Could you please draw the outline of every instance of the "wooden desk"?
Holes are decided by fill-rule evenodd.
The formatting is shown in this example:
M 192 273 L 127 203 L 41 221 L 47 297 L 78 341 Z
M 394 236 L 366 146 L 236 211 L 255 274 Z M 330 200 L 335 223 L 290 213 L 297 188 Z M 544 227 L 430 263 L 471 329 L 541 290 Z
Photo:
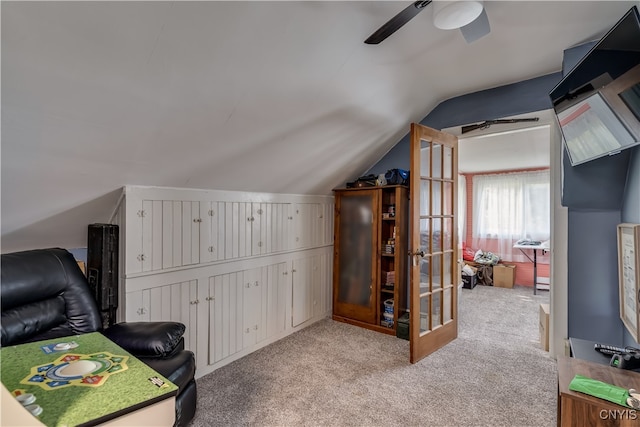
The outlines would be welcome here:
M 569 384 L 576 374 L 578 374 L 621 387 L 640 389 L 640 373 L 620 369 L 579 359 L 562 356 L 558 356 L 557 360 L 558 374 L 558 410 L 557 423 L 559 427 L 581 427 L 588 426 L 592 427 L 617 426 L 625 427 L 640 426 L 640 410 L 634 410 L 582 393 L 569 390 Z
M 175 397 L 177 387 L 148 366 L 99 333 L 86 334 L 0 348 L 0 366 L 2 374 L 3 395 L 2 402 L 2 425 L 17 425 L 17 417 L 30 416 L 33 425 L 35 420 L 47 426 L 60 425 L 88 426 L 106 423 L 110 425 L 172 425 L 175 418 Z M 15 405 L 15 396 L 21 394 L 31 394 L 42 411 L 35 419 L 22 408 Z M 59 347 L 64 343 L 72 343 L 72 348 Z

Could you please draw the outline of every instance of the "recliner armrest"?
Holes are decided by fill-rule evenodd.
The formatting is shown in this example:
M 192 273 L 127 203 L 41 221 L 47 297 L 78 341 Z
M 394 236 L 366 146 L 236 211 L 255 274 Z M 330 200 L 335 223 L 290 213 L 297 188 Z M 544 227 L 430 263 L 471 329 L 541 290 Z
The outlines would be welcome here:
M 176 351 L 176 347 L 183 342 L 182 337 L 186 328 L 184 324 L 177 322 L 124 322 L 109 327 L 102 332 L 106 337 L 134 355 L 140 357 L 156 357 L 161 358 L 169 356 Z

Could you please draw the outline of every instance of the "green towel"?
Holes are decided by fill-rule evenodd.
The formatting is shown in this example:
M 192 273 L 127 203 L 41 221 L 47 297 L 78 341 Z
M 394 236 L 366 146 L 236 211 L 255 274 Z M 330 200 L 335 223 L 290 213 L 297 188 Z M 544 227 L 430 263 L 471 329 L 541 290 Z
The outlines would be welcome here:
M 632 407 L 627 404 L 627 400 L 630 396 L 628 390 L 620 387 L 597 380 L 580 375 L 575 375 L 575 376 L 568 386 L 570 390 L 580 392 L 599 398 L 627 407 Z

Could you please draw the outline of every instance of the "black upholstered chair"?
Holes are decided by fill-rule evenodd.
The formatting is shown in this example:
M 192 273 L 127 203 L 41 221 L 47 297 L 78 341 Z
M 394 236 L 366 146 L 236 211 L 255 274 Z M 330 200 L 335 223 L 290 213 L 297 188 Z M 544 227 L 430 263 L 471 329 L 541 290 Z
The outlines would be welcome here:
M 64 249 L 52 248 L 2 254 L 0 266 L 1 272 L 0 292 L 1 314 L 0 330 L 2 346 L 12 345 L 99 331 L 178 386 L 179 390 L 176 399 L 176 426 L 186 426 L 194 416 L 196 407 L 195 361 L 193 352 L 184 349 L 184 325 L 177 322 L 144 322 L 122 323 L 103 329 L 101 316 L 86 279 L 72 255 Z

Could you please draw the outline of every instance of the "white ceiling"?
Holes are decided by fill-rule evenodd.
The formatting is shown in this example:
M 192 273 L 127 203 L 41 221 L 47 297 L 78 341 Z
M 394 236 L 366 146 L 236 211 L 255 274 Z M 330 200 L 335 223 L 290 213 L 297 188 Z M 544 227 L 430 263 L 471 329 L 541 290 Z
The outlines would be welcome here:
M 109 220 L 122 185 L 131 184 L 330 195 L 332 188 L 365 172 L 408 132 L 410 123 L 422 120 L 438 103 L 452 97 L 560 71 L 563 49 L 602 35 L 636 2 L 569 1 L 485 1 L 493 32 L 472 44 L 466 44 L 460 32 L 435 29 L 429 7 L 381 45 L 365 45 L 362 40 L 411 2 L 356 1 L 352 2 L 168 2 L 2 2 L 2 251 L 50 245 L 69 247 L 86 246 L 86 224 Z
M 459 137 L 458 169 L 459 173 L 469 173 L 488 172 L 550 167 L 550 134 L 549 125 L 544 125 L 503 132 L 496 132 L 467 138 Z

